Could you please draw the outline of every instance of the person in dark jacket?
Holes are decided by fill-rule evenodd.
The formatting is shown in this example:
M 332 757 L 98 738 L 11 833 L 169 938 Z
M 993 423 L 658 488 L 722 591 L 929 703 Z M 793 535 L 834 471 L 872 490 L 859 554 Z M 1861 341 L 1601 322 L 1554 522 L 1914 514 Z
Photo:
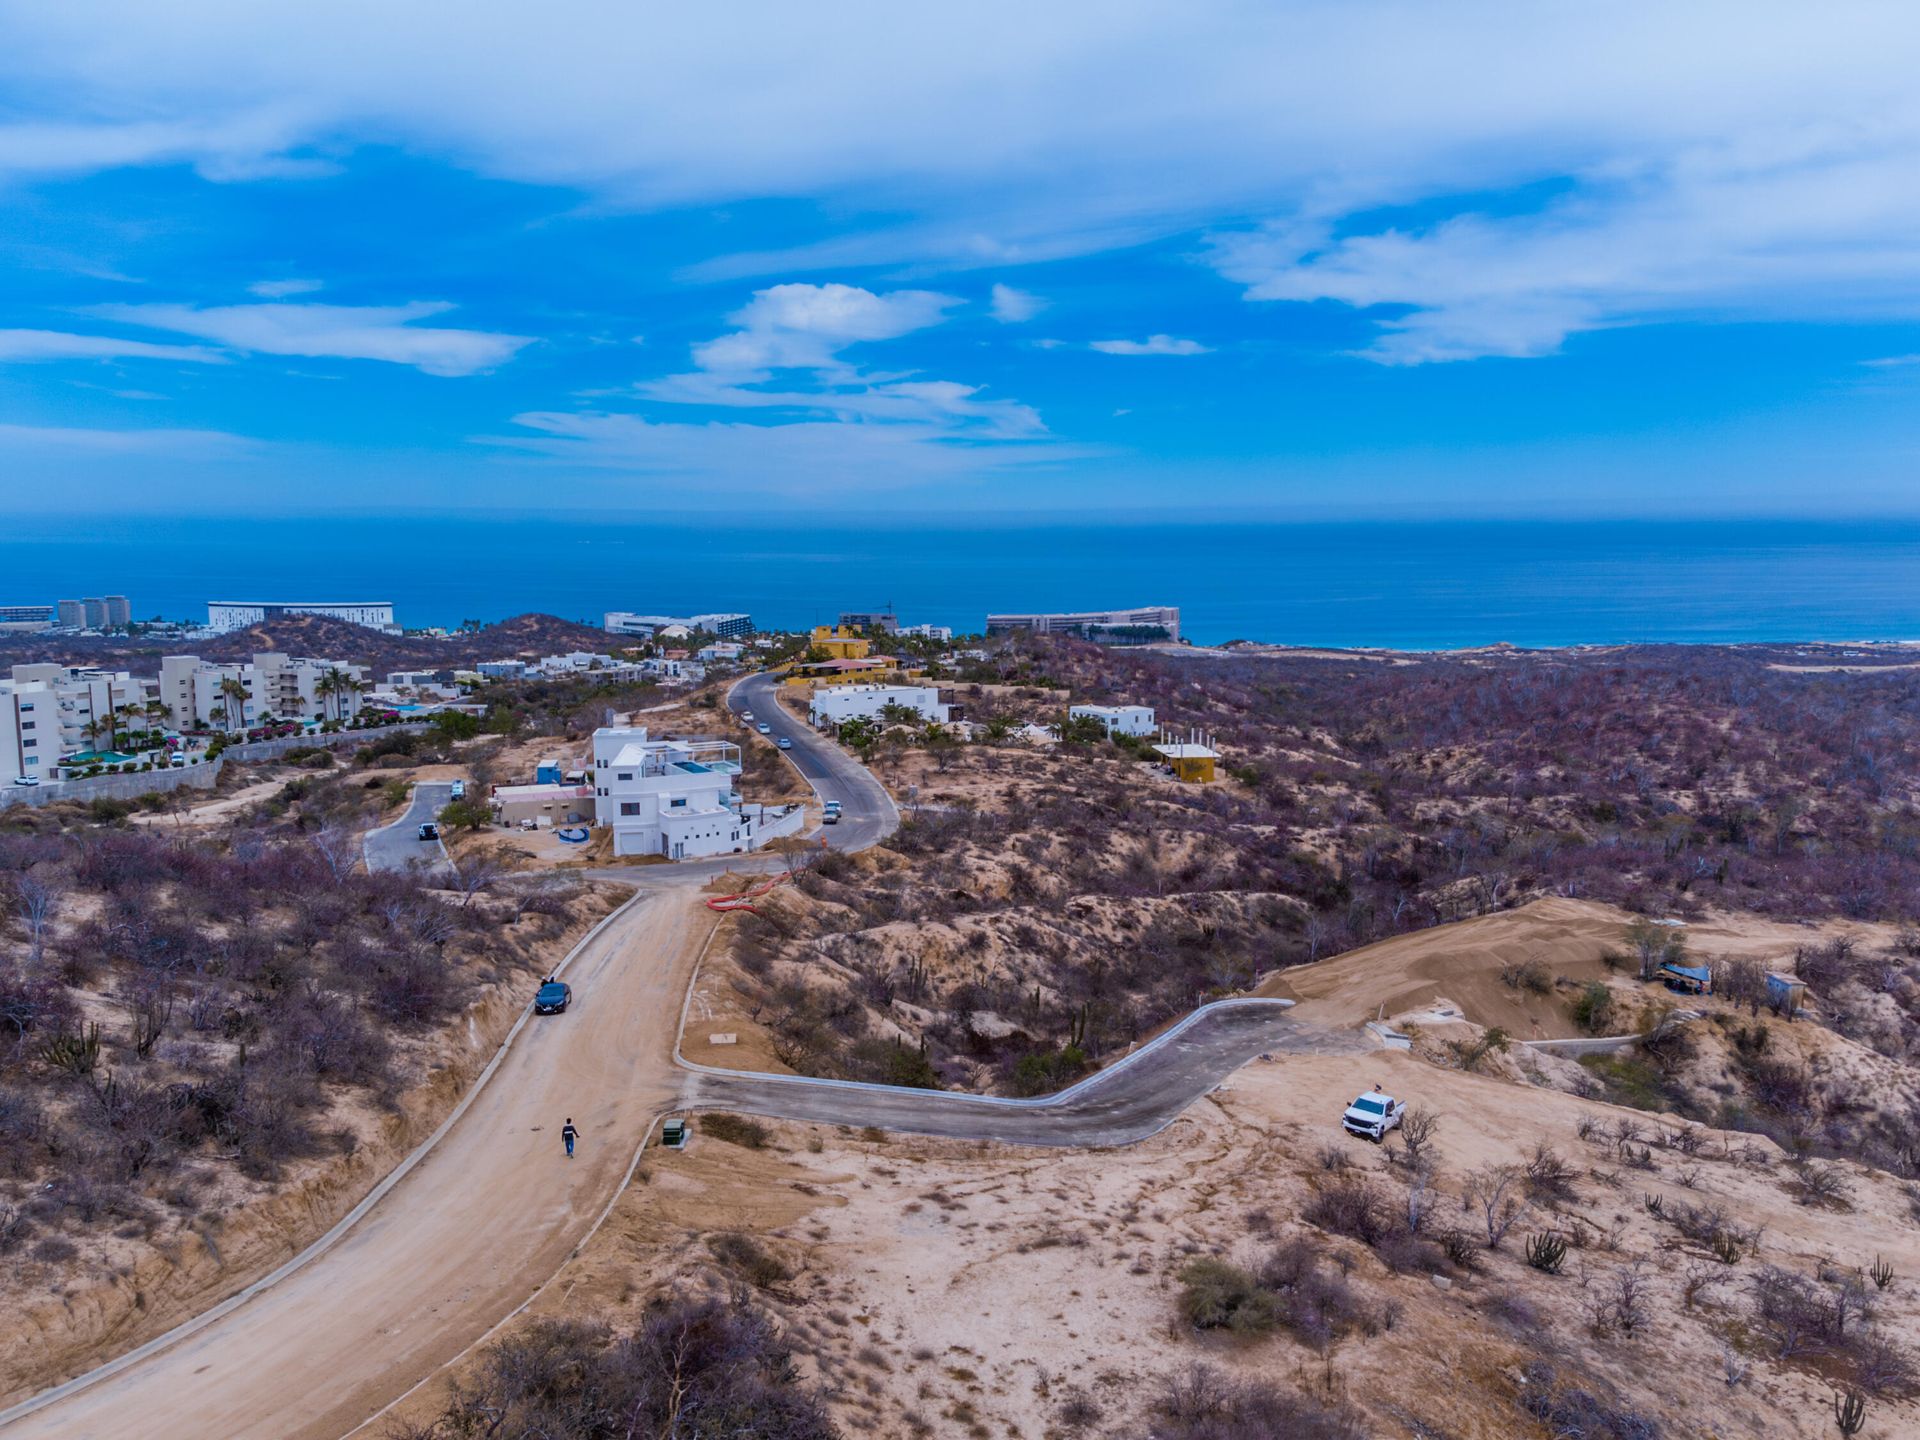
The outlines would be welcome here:
M 566 1153 L 569 1158 L 573 1157 L 577 1138 L 579 1133 L 570 1117 L 568 1117 L 561 1133 L 565 1145 Z

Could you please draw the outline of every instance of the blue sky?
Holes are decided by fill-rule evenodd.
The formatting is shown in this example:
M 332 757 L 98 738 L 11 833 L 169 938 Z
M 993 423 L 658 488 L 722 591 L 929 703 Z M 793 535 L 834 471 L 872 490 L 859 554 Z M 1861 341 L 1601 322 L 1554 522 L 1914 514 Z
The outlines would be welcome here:
M 1310 517 L 1915 512 L 1920 425 L 1920 18 L 1902 5 L 1373 3 L 642 7 L 332 3 L 0 4 L 0 510 L 55 514 L 82 496 L 133 511 L 703 510 L 718 501 L 827 514 L 1207 513 Z

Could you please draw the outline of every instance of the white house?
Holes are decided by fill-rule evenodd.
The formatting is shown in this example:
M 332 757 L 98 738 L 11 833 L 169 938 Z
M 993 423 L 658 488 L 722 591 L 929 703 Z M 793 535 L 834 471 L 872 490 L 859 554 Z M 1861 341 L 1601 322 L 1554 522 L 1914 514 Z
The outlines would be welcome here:
M 809 718 L 815 726 L 837 725 L 851 719 L 862 718 L 878 721 L 889 704 L 916 712 L 923 720 L 945 724 L 949 718 L 949 707 L 940 702 L 938 689 L 931 687 L 867 684 L 817 689 L 811 699 Z
M 1154 734 L 1156 727 L 1155 713 L 1152 707 L 1140 706 L 1118 706 L 1074 705 L 1069 708 L 1069 717 L 1075 719 L 1092 719 L 1098 721 L 1109 735 L 1119 734 L 1138 737 Z
M 901 636 L 924 638 L 940 642 L 951 642 L 953 635 L 952 627 L 932 624 L 918 624 L 901 628 L 898 632 Z
M 748 851 L 800 828 L 805 813 L 800 807 L 777 810 L 742 803 L 734 786 L 741 769 L 739 746 L 715 740 L 651 740 L 645 727 L 604 727 L 593 734 L 592 792 L 596 823 L 612 828 L 615 855 L 662 855 L 675 860 Z

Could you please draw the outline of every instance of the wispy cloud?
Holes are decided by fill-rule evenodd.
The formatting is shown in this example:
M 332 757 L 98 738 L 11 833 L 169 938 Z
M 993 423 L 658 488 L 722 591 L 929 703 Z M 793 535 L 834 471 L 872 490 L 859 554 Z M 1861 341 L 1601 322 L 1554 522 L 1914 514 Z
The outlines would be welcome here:
M 324 287 L 320 280 L 291 278 L 287 279 L 257 281 L 247 286 L 249 293 L 265 299 L 283 299 L 293 296 L 317 292 Z
M 45 427 L 0 423 L 0 446 L 18 452 L 81 456 L 163 456 L 179 458 L 219 458 L 253 452 L 259 443 L 246 437 L 218 431 L 171 428 L 105 429 L 74 427 Z
M 1099 353 L 1118 356 L 1194 356 L 1211 353 L 1211 348 L 1191 339 L 1179 338 L 1164 334 L 1152 334 L 1144 340 L 1118 339 L 1105 339 L 1088 342 L 1088 348 Z
M 106 360 L 139 359 L 204 363 L 221 363 L 227 357 L 202 347 L 162 344 L 102 336 L 33 329 L 0 329 L 0 362 L 45 362 L 65 360 Z
M 1047 303 L 1042 297 L 997 282 L 991 289 L 990 307 L 993 318 L 1003 324 L 1022 323 L 1032 318 L 1045 308 Z
M 90 313 L 122 323 L 197 337 L 240 350 L 273 355 L 373 360 L 410 366 L 437 376 L 466 376 L 502 365 L 531 341 L 531 337 L 461 329 L 419 326 L 412 322 L 448 312 L 454 306 L 441 302 L 419 302 L 396 306 L 344 306 L 320 304 L 261 304 L 201 308 L 174 304 L 117 304 L 94 307 Z

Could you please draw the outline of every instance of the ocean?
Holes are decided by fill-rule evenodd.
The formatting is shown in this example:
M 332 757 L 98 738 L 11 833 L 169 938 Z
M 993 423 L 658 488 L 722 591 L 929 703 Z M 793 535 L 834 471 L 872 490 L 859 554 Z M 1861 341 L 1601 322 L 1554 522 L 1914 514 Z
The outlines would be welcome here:
M 666 613 L 748 611 L 759 623 L 790 628 L 835 620 L 839 611 L 895 608 L 903 623 L 929 622 L 975 632 L 989 611 L 1179 605 L 1187 638 L 1204 645 L 1239 638 L 1291 644 L 1439 649 L 1503 642 L 1532 647 L 1580 643 L 1920 639 L 1920 523 L 1775 521 L 1073 524 L 782 521 L 733 517 L 717 499 L 712 520 L 568 517 L 0 520 L 0 605 L 125 593 L 137 617 L 204 618 L 207 600 L 391 600 L 403 626 L 448 625 L 538 610 L 595 624 L 605 609 Z

